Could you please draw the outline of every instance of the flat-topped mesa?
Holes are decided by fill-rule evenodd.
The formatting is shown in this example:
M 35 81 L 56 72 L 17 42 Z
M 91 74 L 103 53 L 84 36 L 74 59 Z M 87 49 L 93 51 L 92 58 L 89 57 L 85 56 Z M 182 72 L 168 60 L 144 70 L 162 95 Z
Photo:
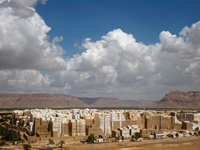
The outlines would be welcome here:
M 68 95 L 61 94 L 57 94 L 53 95 L 44 93 L 40 93 L 38 94 L 0 94 L 0 108 L 36 108 L 47 108 L 45 107 L 53 108 L 78 107 L 88 107 L 88 105 L 81 101 L 76 97 Z

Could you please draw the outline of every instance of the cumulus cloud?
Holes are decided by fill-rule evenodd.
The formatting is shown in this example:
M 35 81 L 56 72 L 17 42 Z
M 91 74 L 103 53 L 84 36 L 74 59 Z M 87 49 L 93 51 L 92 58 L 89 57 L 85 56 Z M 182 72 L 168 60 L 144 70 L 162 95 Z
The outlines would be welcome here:
M 7 7 L 7 8 L 9 7 L 13 8 L 13 12 L 12 13 L 18 16 L 25 18 L 27 18 L 33 15 L 35 11 L 33 7 L 34 6 L 35 6 L 38 0 L 1 0 L 0 3 L 0 7 L 4 8 Z M 47 0 L 41 0 L 39 1 L 43 4 L 47 4 L 46 3 Z
M 120 29 L 116 29 L 107 33 L 101 40 L 92 43 L 90 38 L 85 39 L 81 46 L 87 50 L 81 54 L 74 55 L 74 57 L 67 59 L 67 70 L 53 73 L 52 78 L 54 78 L 54 82 L 51 84 L 55 86 L 64 85 L 69 82 L 73 90 L 75 88 L 77 93 L 101 96 L 103 93 L 112 96 L 112 94 L 123 89 L 123 93 L 130 94 L 125 91 L 130 91 L 131 88 L 126 86 L 133 86 L 138 88 L 152 83 L 159 79 L 160 74 L 157 69 L 160 62 L 157 56 L 161 48 L 161 44 L 149 45 L 145 45 L 142 43 L 138 43 L 132 34 L 128 34 L 124 32 Z
M 57 43 L 63 40 L 63 38 L 55 37 L 52 42 L 48 41 L 48 37 L 47 33 L 49 32 L 51 28 L 47 26 L 42 18 L 37 14 L 32 6 L 38 1 L 36 0 L 29 0 L 31 1 L 23 0 L 13 0 L 9 1 L 5 1 L 1 3 L 0 16 L 0 69 L 33 69 L 51 71 L 56 70 L 60 70 L 65 69 L 66 66 L 65 61 L 62 56 L 64 52 L 61 46 Z M 29 13 L 23 11 L 31 11 L 34 13 L 30 16 Z M 26 7 L 31 7 L 32 8 L 22 9 L 20 7 Z M 26 15 L 29 18 L 23 18 L 22 14 Z M 23 13 L 19 15 L 18 13 Z
M 150 73 L 155 71 L 156 65 L 160 61 L 156 58 L 156 54 L 159 50 L 159 44 L 147 46 L 141 43 L 137 43 L 133 35 L 125 33 L 120 29 L 115 29 L 117 30 L 110 31 L 107 35 L 102 37 L 102 40 L 94 42 L 91 42 L 90 39 L 86 39 L 82 45 L 87 50 L 80 55 L 75 55 L 75 57 L 71 59 L 70 58 L 69 62 L 75 61 L 69 68 L 73 68 L 77 71 L 91 71 L 97 73 L 102 72 L 102 71 L 106 74 L 113 73 L 117 72 L 119 76 L 122 71 L 133 71 L 128 73 L 136 75 L 138 72 L 138 68 L 145 67 L 146 73 Z
M 173 35 L 168 31 L 162 31 L 160 34 L 160 40 L 162 45 L 161 50 L 157 57 L 158 57 L 160 61 L 160 65 L 158 69 L 161 73 L 162 78 L 158 81 L 156 81 L 156 85 L 163 85 L 163 89 L 176 88 L 176 89 L 185 91 L 196 90 L 198 91 L 199 87 L 198 85 L 200 82 L 200 70 L 199 66 L 200 66 L 199 62 L 200 56 L 200 42 L 199 38 L 200 34 L 200 22 L 193 23 L 191 27 L 185 26 L 179 33 L 180 36 L 174 35 Z
M 198 53 L 199 50 L 198 35 L 193 33 L 198 33 L 199 29 L 198 26 L 200 22 L 193 24 L 191 28 L 185 26 L 180 32 L 180 36 L 173 35 L 168 31 L 162 31 L 159 36 L 161 43 L 157 43 L 153 45 L 146 45 L 140 42 L 137 42 L 133 35 L 125 33 L 120 29 L 110 31 L 107 35 L 103 36 L 101 40 L 92 43 L 90 38 L 85 39 L 81 46 L 87 50 L 79 55 L 74 55 L 74 57 L 67 60 L 67 71 L 64 72 L 69 75 L 68 71 L 73 71 L 75 75 L 74 79 L 70 77 L 72 89 L 81 90 L 77 93 L 91 93 L 95 95 L 108 94 L 113 94 L 121 97 L 121 95 L 115 94 L 121 90 L 126 96 L 130 95 L 130 89 L 134 90 L 131 93 L 136 97 L 148 97 L 147 94 L 151 95 L 148 91 L 152 91 L 152 93 L 156 93 L 153 97 L 167 93 L 170 90 L 177 90 L 175 89 L 186 91 L 193 90 L 198 87 L 195 83 L 199 83 L 200 71 Z M 68 82 L 67 76 L 63 81 Z M 84 90 L 85 87 L 88 90 Z M 161 88 L 164 91 L 160 91 Z M 155 92 L 159 91 L 159 94 Z M 152 89 L 153 86 L 155 90 Z
M 180 37 L 175 36 L 177 35 L 173 35 L 168 31 L 162 31 L 160 34 L 160 39 L 162 43 L 162 50 L 165 51 L 172 53 L 176 53 L 177 55 L 177 57 L 184 59 L 193 59 L 200 58 L 200 21 L 198 22 L 193 24 L 191 28 L 190 28 L 187 26 L 182 29 L 179 34 L 180 34 Z
M 22 70 L 16 69 L 14 70 L 0 70 L 0 77 L 1 75 L 0 82 L 0 90 L 1 92 L 22 93 L 39 93 L 43 92 L 54 93 L 68 93 L 66 92 L 70 89 L 70 85 L 66 84 L 60 90 L 59 88 L 54 86 L 50 86 L 51 82 L 53 82 L 53 79 L 50 79 L 50 76 L 46 74 L 47 75 L 43 75 L 40 71 L 32 70 Z

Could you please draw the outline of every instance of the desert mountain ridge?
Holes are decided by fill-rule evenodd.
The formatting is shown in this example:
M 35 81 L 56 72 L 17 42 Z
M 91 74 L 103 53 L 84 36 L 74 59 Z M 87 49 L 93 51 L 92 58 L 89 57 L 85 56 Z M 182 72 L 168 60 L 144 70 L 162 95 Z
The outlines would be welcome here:
M 98 97 L 94 98 L 80 97 L 62 94 L 49 94 L 45 93 L 27 94 L 7 94 L 3 93 L 5 94 L 0 94 L 0 108 L 70 108 L 77 107 L 79 108 L 92 107 L 96 108 L 101 107 L 99 108 L 106 107 L 132 107 L 136 108 L 137 107 L 142 107 L 146 105 L 151 105 L 156 103 L 154 101 L 142 100 L 143 101 L 137 100 L 138 101 L 132 100 L 119 100 L 118 98 L 114 97 Z
M 176 90 L 177 91 L 172 91 L 165 95 L 158 103 L 151 105 L 147 106 L 147 108 L 186 108 L 199 109 L 200 107 L 200 92 L 198 91 L 183 92 Z
M 53 95 L 44 93 L 40 93 L 38 94 L 0 94 L 0 108 L 37 108 L 35 107 L 44 108 L 55 108 L 80 107 L 88 107 L 88 105 L 78 99 L 77 97 L 68 95 L 60 94 L 55 94 Z
M 142 108 L 144 107 L 149 108 L 186 108 L 199 109 L 200 107 L 200 92 L 198 91 L 183 92 L 176 90 L 178 91 L 172 91 L 165 95 L 160 101 L 140 100 L 119 100 L 118 98 L 114 97 L 95 97 L 97 98 L 80 97 L 62 94 L 48 94 L 44 93 L 32 94 L 0 94 L 0 108 L 71 108 L 75 107 L 80 108 L 90 107 L 97 108 L 101 108 L 105 107 L 110 108 L 117 108 L 122 107 L 126 108 L 130 107 L 137 108 L 135 107 Z

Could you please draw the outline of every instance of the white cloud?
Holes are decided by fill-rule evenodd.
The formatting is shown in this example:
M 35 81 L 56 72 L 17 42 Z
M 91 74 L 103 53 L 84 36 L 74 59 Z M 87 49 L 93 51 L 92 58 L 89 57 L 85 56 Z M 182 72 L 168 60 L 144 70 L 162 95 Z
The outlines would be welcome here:
M 66 93 L 71 89 L 70 85 L 66 84 L 60 89 L 59 87 L 51 86 L 51 84 L 53 81 L 53 79 L 50 79 L 50 75 L 43 75 L 40 71 L 32 70 L 20 70 L 16 69 L 14 70 L 0 70 L 0 77 L 1 75 L 0 82 L 0 90 L 1 92 L 24 93 L 40 93 L 44 92 L 53 93 Z
M 0 3 L 0 7 L 4 8 L 7 7 L 14 8 L 12 13 L 15 15 L 19 16 L 23 18 L 27 18 L 33 15 L 35 11 L 33 7 L 34 6 L 35 6 L 38 0 L 1 0 Z M 39 1 L 43 4 L 45 4 L 47 0 L 41 0 Z
M 163 42 L 166 40 L 167 40 L 172 37 L 176 37 L 177 36 L 173 35 L 168 31 L 162 31 L 159 36 L 160 41 Z
M 198 22 L 193 24 L 191 28 L 187 27 L 187 26 L 183 28 L 179 34 L 182 36 L 178 37 L 175 35 L 170 35 L 172 34 L 168 31 L 165 31 L 161 32 L 160 37 L 160 39 L 162 43 L 162 50 L 165 51 L 169 52 L 176 53 L 179 58 L 186 59 L 192 59 L 199 58 L 200 56 L 200 21 Z
M 184 37 L 188 36 L 188 32 L 190 32 L 190 28 L 187 26 L 183 28 L 179 33 L 180 36 L 186 36 Z
M 185 73 L 189 73 L 190 72 L 196 67 L 197 67 L 197 62 L 193 62 L 195 63 L 192 63 L 189 65 L 190 66 L 185 69 Z
M 192 89 L 191 87 L 196 88 L 196 83 L 199 83 L 200 69 L 197 62 L 199 61 L 197 53 L 199 47 L 196 38 L 198 39 L 198 35 L 193 35 L 194 30 L 200 30 L 198 27 L 199 22 L 192 25 L 191 31 L 189 27 L 184 27 L 180 33 L 181 36 L 173 35 L 168 31 L 161 32 L 160 37 L 161 43 L 157 43 L 154 45 L 146 45 L 137 42 L 133 35 L 125 33 L 119 29 L 111 31 L 100 40 L 92 43 L 90 38 L 85 39 L 82 46 L 87 50 L 80 55 L 75 55 L 74 57 L 67 60 L 68 64 L 68 69 L 75 71 L 76 77 L 76 84 L 72 83 L 72 88 L 77 89 L 81 94 L 80 90 L 87 93 L 95 87 L 95 94 L 99 95 L 103 93 L 106 95 L 112 93 L 120 97 L 121 95 L 116 94 L 121 88 L 121 92 L 128 97 L 130 91 L 126 87 L 131 87 L 136 91 L 132 91 L 132 94 L 139 99 L 139 96 L 144 97 L 148 97 L 147 94 L 151 95 L 148 90 L 156 94 L 151 96 L 155 98 L 159 95 L 167 93 L 170 89 L 173 90 L 179 90 L 188 91 Z M 134 89 L 137 88 L 142 90 L 144 95 L 138 94 L 139 91 Z M 87 91 L 82 89 L 87 86 Z M 155 91 L 151 89 L 154 87 Z M 198 34 L 198 31 L 194 32 Z M 159 94 L 155 92 L 159 91 Z
M 9 5 L 6 7 L 3 5 L 4 3 L 1 4 L 0 15 L 0 57 L 0 69 L 33 69 L 50 71 L 55 70 L 60 70 L 65 69 L 66 63 L 62 56 L 64 52 L 62 48 L 58 43 L 64 39 L 61 36 L 60 38 L 56 37 L 49 43 L 47 34 L 51 28 L 46 25 L 44 21 L 34 10 L 28 9 L 21 9 L 22 6 L 27 6 L 32 7 L 37 1 L 32 0 L 28 1 L 26 0 L 22 1 L 18 0 L 12 0 L 10 1 L 4 1 Z M 27 18 L 23 18 L 20 14 L 12 13 L 18 11 L 26 15 L 29 13 L 22 11 L 33 11 L 33 14 Z M 20 9 L 14 9 L 19 8 Z
M 150 45 L 145 45 L 141 43 L 136 42 L 135 38 L 130 34 L 125 33 L 120 29 L 115 29 L 117 30 L 110 31 L 107 35 L 103 36 L 101 40 L 95 42 L 91 42 L 89 38 L 84 40 L 82 46 L 87 50 L 79 55 L 75 55 L 67 60 L 68 69 L 64 71 L 59 72 L 55 72 L 52 77 L 55 79 L 52 85 L 57 85 L 58 82 L 60 86 L 64 83 L 70 83 L 71 87 L 77 91 L 73 93 L 84 95 L 86 93 L 92 95 L 101 96 L 104 92 L 104 95 L 117 96 L 122 96 L 117 94 L 122 88 L 124 95 L 131 94 L 126 92 L 126 89 L 131 89 L 127 86 L 132 86 L 137 87 L 147 85 L 150 83 L 155 82 L 160 74 L 157 72 L 157 68 L 160 62 L 157 56 L 160 51 L 161 46 L 160 44 Z M 136 93 L 139 90 L 135 90 Z
M 77 47 L 79 49 L 84 49 L 82 47 L 77 44 L 79 43 L 75 43 L 74 46 L 75 47 Z

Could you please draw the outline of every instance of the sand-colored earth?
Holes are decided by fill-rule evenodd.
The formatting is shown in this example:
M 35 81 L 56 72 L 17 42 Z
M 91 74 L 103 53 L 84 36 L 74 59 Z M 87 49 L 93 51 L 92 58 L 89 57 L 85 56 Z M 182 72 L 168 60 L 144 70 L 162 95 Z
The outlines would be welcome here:
M 12 110 L 2 110 L 4 111 L 0 111 L 0 115 L 2 113 L 12 113 Z
M 112 146 L 106 146 L 106 143 L 105 146 L 94 146 L 92 145 L 88 147 L 67 147 L 64 149 L 73 150 L 200 150 L 200 139 L 195 139 L 197 140 L 178 141 L 174 141 L 158 143 L 144 143 L 131 145 L 127 144 L 128 145 L 121 143 L 123 144 L 120 144 Z
M 165 141 L 159 140 L 153 141 L 155 140 L 149 141 L 137 142 L 129 142 L 115 143 L 111 143 L 91 144 L 81 144 L 76 143 L 72 144 L 73 143 L 67 143 L 63 145 L 63 148 L 59 148 L 58 146 L 52 145 L 47 146 L 46 144 L 39 143 L 31 144 L 32 146 L 31 150 L 46 149 L 47 149 L 47 147 L 55 149 L 72 150 L 200 150 L 200 138 L 195 139 L 193 138 L 189 140 L 185 140 L 185 138 L 183 139 L 178 139 Z M 4 149 L 21 150 L 23 149 L 22 146 L 15 146 L 10 144 L 10 146 L 0 147 L 1 150 L 1 148 Z

